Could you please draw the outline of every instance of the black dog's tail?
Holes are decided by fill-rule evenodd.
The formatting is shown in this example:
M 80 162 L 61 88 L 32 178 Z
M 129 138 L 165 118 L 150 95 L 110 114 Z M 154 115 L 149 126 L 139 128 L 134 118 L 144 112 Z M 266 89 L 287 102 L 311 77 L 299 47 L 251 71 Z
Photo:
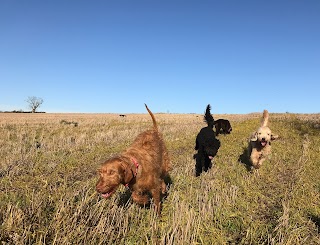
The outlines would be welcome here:
M 210 112 L 211 108 L 210 104 L 208 104 L 206 110 L 204 117 L 204 121 L 207 122 L 208 126 L 211 128 L 213 128 L 214 124 L 214 119 Z

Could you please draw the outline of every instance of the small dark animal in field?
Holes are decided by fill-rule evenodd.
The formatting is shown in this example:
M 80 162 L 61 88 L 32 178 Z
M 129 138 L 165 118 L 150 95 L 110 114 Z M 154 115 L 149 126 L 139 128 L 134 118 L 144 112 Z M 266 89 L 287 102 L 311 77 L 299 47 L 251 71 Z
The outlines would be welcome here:
M 226 134 L 230 134 L 232 130 L 231 124 L 230 124 L 229 120 L 223 119 L 219 119 L 214 121 L 214 125 L 216 130 L 216 135 L 218 135 L 222 130 L 222 133 Z
M 71 137 L 70 141 L 73 145 L 74 144 L 76 143 L 76 139 L 73 137 Z
M 220 141 L 214 136 L 216 136 L 214 130 L 213 132 L 214 120 L 210 112 L 211 107 L 208 104 L 204 117 L 204 121 L 207 122 L 208 126 L 201 129 L 196 138 L 196 143 L 195 148 L 198 152 L 194 155 L 194 159 L 196 159 L 195 170 L 196 177 L 197 176 L 198 176 L 204 171 L 208 171 L 212 166 L 211 160 L 212 160 L 217 153 L 219 148 L 220 148 Z
M 257 131 L 252 134 L 249 140 L 248 153 L 251 165 L 256 169 L 260 168 L 262 164 L 266 159 L 267 157 L 271 152 L 271 141 L 272 141 L 278 138 L 279 136 L 272 133 L 270 128 L 268 126 L 269 114 L 267 110 L 264 110 L 263 113 L 262 122 L 261 120 L 261 125 L 257 130 Z
M 60 123 L 62 124 L 69 125 L 73 124 L 75 128 L 76 127 L 78 126 L 78 122 L 73 122 L 75 121 L 70 122 L 65 120 L 61 120 Z
M 41 148 L 41 143 L 37 141 L 36 140 L 35 146 L 37 149 Z
M 168 173 L 171 168 L 171 165 L 167 149 L 163 140 L 162 135 L 159 131 L 155 118 L 152 112 L 148 108 L 146 104 L 145 106 L 153 121 L 153 128 L 139 134 L 129 148 L 120 154 L 104 162 L 98 170 L 100 177 L 96 185 L 97 192 L 101 193 L 103 198 L 107 198 L 111 196 L 121 184 L 127 186 L 132 192 L 131 196 L 133 201 L 141 205 L 147 205 L 152 197 L 157 213 L 160 214 L 161 208 L 161 197 L 166 194 L 167 188 L 165 181 L 169 175 Z
M 121 117 L 126 117 L 126 115 L 122 114 L 118 115 Z

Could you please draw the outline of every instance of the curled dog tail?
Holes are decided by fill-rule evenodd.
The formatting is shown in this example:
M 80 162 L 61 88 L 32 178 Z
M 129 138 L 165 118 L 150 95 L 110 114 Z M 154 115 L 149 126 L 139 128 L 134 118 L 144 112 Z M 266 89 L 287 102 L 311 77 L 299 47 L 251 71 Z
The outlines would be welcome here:
M 208 126 L 211 128 L 213 128 L 214 124 L 214 120 L 212 115 L 211 114 L 210 109 L 211 111 L 211 107 L 210 104 L 208 104 L 206 110 L 204 117 L 204 121 L 207 122 Z
M 152 112 L 151 112 L 146 104 L 145 105 L 145 106 L 148 112 L 152 118 L 153 124 L 154 129 L 158 131 L 158 127 L 154 116 Z
M 269 115 L 268 111 L 266 110 L 264 110 L 263 113 L 263 117 L 261 123 L 261 127 L 266 127 L 268 125 Z

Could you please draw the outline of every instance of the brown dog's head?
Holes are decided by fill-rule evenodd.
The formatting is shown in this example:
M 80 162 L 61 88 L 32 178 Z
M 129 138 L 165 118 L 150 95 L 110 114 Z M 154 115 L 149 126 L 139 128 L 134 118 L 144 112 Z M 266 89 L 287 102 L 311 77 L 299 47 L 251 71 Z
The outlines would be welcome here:
M 252 138 L 251 137 L 251 141 L 256 141 L 261 147 L 265 147 L 266 145 L 270 144 L 271 141 L 276 139 L 277 137 L 278 139 L 278 135 L 273 135 L 269 127 L 265 126 L 261 126 L 254 134 Z
M 108 198 L 115 192 L 117 188 L 120 184 L 124 184 L 129 182 L 128 178 L 130 178 L 127 173 L 130 171 L 126 171 L 126 165 L 123 159 L 116 157 L 111 159 L 110 159 L 103 163 L 101 167 L 98 169 L 99 179 L 96 185 L 96 188 L 97 192 L 101 193 L 103 198 Z

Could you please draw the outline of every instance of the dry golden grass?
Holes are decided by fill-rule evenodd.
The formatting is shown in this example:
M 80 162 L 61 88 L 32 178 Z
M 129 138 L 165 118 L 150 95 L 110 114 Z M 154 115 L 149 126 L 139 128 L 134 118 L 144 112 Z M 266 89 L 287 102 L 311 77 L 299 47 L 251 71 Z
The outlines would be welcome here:
M 231 120 L 233 128 L 232 135 L 219 136 L 221 147 L 214 161 L 214 168 L 197 178 L 194 177 L 194 162 L 193 158 L 195 137 L 201 127 L 205 126 L 201 115 L 169 114 L 155 114 L 171 155 L 173 167 L 171 174 L 172 182 L 168 197 L 164 200 L 162 218 L 157 218 L 152 209 L 141 208 L 131 203 L 124 186 L 109 200 L 102 199 L 95 193 L 96 170 L 101 162 L 126 148 L 139 133 L 152 126 L 151 117 L 147 114 L 129 114 L 124 119 L 115 114 L 0 114 L 0 244 L 320 244 L 320 136 L 320 114 L 271 114 L 271 130 L 280 135 L 280 139 L 274 142 L 272 158 L 266 162 L 258 171 L 249 172 L 239 159 L 247 145 L 247 138 L 259 125 L 261 114 L 255 113 L 244 115 L 214 115 L 215 119 L 224 118 Z

